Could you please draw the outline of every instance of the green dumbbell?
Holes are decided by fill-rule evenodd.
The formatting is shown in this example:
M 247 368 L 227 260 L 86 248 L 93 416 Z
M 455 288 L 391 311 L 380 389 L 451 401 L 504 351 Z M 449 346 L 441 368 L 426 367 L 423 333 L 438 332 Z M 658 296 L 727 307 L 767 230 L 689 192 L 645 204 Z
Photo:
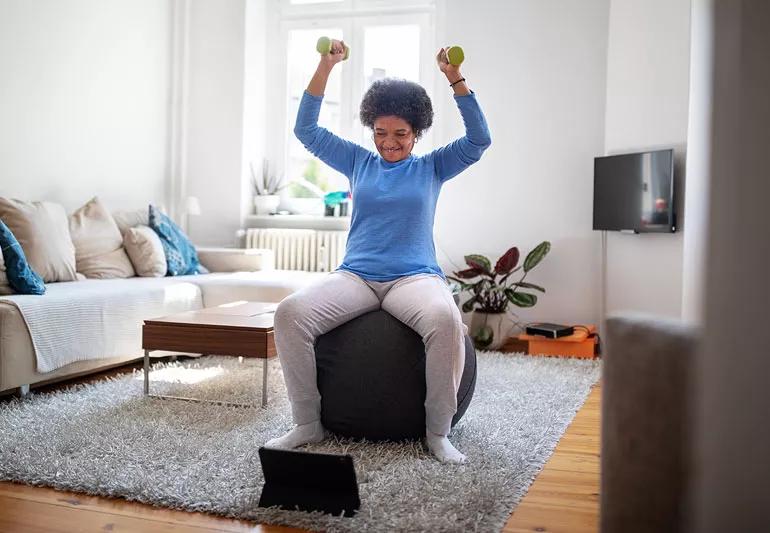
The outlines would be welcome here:
M 325 36 L 321 36 L 317 42 L 316 49 L 320 54 L 325 55 L 331 53 L 332 43 L 332 39 Z M 346 44 L 344 53 L 343 60 L 348 60 L 350 53 L 350 49 Z
M 449 63 L 454 66 L 459 66 L 464 60 L 464 52 L 461 46 L 452 46 L 448 48 L 446 53 Z

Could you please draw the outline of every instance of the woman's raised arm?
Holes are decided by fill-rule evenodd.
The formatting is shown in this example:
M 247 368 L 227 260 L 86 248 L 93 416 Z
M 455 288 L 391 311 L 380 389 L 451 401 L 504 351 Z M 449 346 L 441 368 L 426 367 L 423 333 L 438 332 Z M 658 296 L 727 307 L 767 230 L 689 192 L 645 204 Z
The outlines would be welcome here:
M 344 41 L 333 40 L 330 53 L 322 55 L 317 68 L 301 100 L 295 125 L 294 134 L 311 153 L 336 170 L 351 178 L 353 171 L 356 155 L 367 150 L 351 142 L 344 140 L 317 124 L 324 93 L 329 75 L 336 64 L 344 60 L 345 52 L 345 46 Z
M 331 40 L 331 51 L 327 54 L 322 54 L 316 71 L 307 88 L 307 92 L 314 96 L 323 96 L 329 76 L 334 66 L 345 59 L 345 41 Z
M 466 135 L 441 148 L 437 149 L 431 154 L 433 158 L 437 175 L 442 182 L 454 177 L 466 168 L 480 159 L 482 154 L 491 145 L 491 138 L 487 122 L 474 94 L 468 87 L 458 65 L 450 64 L 447 55 L 447 48 L 441 48 L 438 53 L 436 59 L 440 70 L 446 77 L 452 89 L 465 126 Z

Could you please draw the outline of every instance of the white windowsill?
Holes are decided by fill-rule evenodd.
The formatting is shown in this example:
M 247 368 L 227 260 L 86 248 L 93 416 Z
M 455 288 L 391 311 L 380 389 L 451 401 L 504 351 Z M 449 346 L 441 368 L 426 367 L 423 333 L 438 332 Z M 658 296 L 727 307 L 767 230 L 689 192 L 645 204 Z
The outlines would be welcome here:
M 350 217 L 331 217 L 311 215 L 295 215 L 247 215 L 245 221 L 245 228 L 288 228 L 307 229 L 330 230 L 348 230 L 350 227 Z

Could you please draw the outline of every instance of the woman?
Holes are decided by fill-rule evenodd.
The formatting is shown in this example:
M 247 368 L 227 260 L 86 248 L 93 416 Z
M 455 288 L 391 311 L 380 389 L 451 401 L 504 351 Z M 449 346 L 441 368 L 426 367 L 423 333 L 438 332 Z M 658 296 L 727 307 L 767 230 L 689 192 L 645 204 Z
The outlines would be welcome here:
M 432 234 L 435 208 L 442 184 L 476 161 L 491 143 L 485 117 L 457 67 L 449 64 L 445 47 L 438 52 L 437 63 L 449 82 L 466 127 L 466 136 L 419 158 L 411 154 L 414 145 L 432 122 L 433 113 L 430 99 L 422 86 L 405 80 L 387 79 L 376 81 L 365 94 L 360 107 L 361 122 L 372 129 L 378 154 L 339 138 L 316 124 L 330 70 L 344 58 L 344 42 L 333 41 L 331 53 L 323 55 L 300 104 L 294 133 L 310 152 L 349 178 L 354 199 L 351 226 L 343 265 L 320 281 L 297 292 L 282 301 L 275 314 L 275 343 L 283 371 L 296 427 L 287 434 L 266 443 L 268 447 L 291 448 L 323 440 L 325 434 L 320 419 L 320 402 L 315 364 L 314 341 L 320 335 L 364 313 L 381 308 L 421 334 L 426 347 L 426 440 L 429 450 L 442 462 L 462 463 L 467 459 L 447 439 L 456 409 L 456 396 L 464 366 L 464 324 L 436 260 Z

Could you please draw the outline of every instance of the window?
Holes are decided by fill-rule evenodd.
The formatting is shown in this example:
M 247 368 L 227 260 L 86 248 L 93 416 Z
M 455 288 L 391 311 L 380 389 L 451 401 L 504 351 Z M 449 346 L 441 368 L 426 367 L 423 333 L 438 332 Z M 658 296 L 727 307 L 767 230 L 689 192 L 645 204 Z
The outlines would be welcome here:
M 397 77 L 420 82 L 420 54 L 409 53 L 408 50 L 420 50 L 420 26 L 416 24 L 392 25 L 377 25 L 373 21 L 368 25 L 363 26 L 363 49 L 362 90 L 355 104 L 350 105 L 357 105 L 366 90 L 374 81 L 387 77 Z M 371 150 L 376 150 L 373 142 L 370 131 L 359 124 L 359 143 Z
M 347 188 L 344 177 L 310 154 L 293 134 L 293 125 L 303 93 L 318 63 L 317 54 L 308 53 L 309 50 L 315 50 L 316 42 L 320 35 L 326 35 L 335 39 L 342 39 L 342 30 L 339 28 L 291 29 L 288 34 L 287 58 L 288 76 L 288 116 L 290 120 L 286 128 L 286 174 L 293 183 L 288 187 L 288 195 L 295 197 L 317 197 L 318 193 L 306 185 L 302 185 L 297 181 L 301 178 L 306 183 L 310 183 L 325 192 Z M 332 75 L 328 81 L 318 123 L 336 134 L 341 134 L 341 77 Z
M 373 81 L 388 76 L 400 77 L 421 83 L 432 97 L 435 72 L 433 61 L 433 3 L 418 4 L 393 0 L 386 7 L 378 0 L 284 0 L 279 26 L 269 38 L 284 45 L 275 47 L 283 57 L 275 57 L 270 79 L 285 80 L 285 85 L 275 83 L 270 101 L 276 103 L 267 111 L 272 134 L 268 149 L 272 160 L 281 162 L 287 180 L 297 182 L 288 187 L 284 194 L 294 197 L 317 197 L 320 191 L 349 190 L 348 179 L 311 155 L 293 135 L 293 129 L 300 100 L 318 64 L 318 56 L 315 50 L 316 40 L 322 35 L 344 40 L 351 48 L 351 58 L 334 69 L 327 85 L 318 124 L 341 136 L 374 151 L 371 131 L 361 125 L 358 116 L 358 107 L 363 94 Z M 415 152 L 425 148 L 431 143 L 425 140 L 417 145 Z M 337 7 L 323 11 L 331 3 Z M 429 139 L 430 131 L 423 138 Z

